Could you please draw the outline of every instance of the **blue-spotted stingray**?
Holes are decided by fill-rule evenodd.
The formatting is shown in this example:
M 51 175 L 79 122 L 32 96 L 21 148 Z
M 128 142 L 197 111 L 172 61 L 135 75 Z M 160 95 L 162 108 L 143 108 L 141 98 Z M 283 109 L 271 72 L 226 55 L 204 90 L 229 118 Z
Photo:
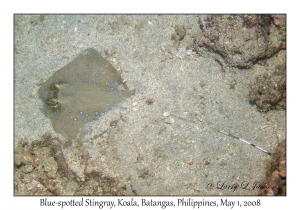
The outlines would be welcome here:
M 134 91 L 129 91 L 126 85 L 122 83 L 122 79 L 118 71 L 94 49 L 87 49 L 80 54 L 71 62 L 53 74 L 40 88 L 38 92 L 40 98 L 43 102 L 42 112 L 48 117 L 50 118 L 55 132 L 60 133 L 69 140 L 75 139 L 81 135 L 79 135 L 84 125 L 92 120 L 96 120 L 104 113 L 120 102 L 125 98 L 134 94 Z

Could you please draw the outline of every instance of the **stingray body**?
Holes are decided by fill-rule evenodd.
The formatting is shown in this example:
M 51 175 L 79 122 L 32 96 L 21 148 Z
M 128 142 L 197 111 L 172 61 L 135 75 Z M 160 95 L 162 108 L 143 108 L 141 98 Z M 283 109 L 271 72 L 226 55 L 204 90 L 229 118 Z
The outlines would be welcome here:
M 118 71 L 94 49 L 87 49 L 79 55 L 71 62 L 53 74 L 40 88 L 38 92 L 40 98 L 43 102 L 42 112 L 51 119 L 52 124 L 55 131 L 63 135 L 68 139 L 75 139 L 78 135 L 84 125 L 92 120 L 98 119 L 101 115 L 120 102 L 134 93 L 134 91 L 128 91 L 128 88 L 122 84 L 122 79 Z

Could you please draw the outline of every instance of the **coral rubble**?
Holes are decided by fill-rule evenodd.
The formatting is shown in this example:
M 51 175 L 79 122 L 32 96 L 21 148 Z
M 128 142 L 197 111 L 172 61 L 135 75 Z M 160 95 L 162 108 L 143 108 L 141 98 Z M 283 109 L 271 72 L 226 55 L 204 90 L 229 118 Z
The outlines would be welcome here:
M 272 109 L 285 109 L 286 107 L 286 70 L 285 66 L 279 66 L 273 73 L 269 74 L 265 74 L 257 77 L 255 82 L 250 90 L 249 97 L 251 103 L 256 103 L 256 104 L 260 111 L 265 112 L 266 112 Z
M 266 175 L 270 178 L 267 178 L 263 183 L 262 181 L 261 195 L 286 195 L 286 141 L 284 141 L 279 144 L 276 152 L 272 156 L 272 161 L 268 167 L 269 167 L 269 174 Z
M 124 190 L 118 187 L 118 180 L 115 178 L 107 176 L 100 172 L 93 170 L 88 172 L 86 169 L 88 158 L 88 154 L 83 154 L 81 160 L 84 167 L 84 178 L 80 177 L 74 172 L 70 168 L 68 163 L 65 159 L 62 147 L 58 139 L 54 138 L 47 134 L 46 134 L 39 140 L 33 141 L 31 144 L 23 143 L 16 145 L 14 162 L 15 175 L 14 173 L 14 194 L 17 195 L 92 195 L 122 195 Z
M 202 15 L 200 18 L 200 27 L 202 30 L 195 39 L 194 48 L 199 54 L 203 54 L 203 48 L 213 52 L 216 54 L 215 59 L 222 64 L 223 68 L 228 66 L 240 68 L 250 68 L 261 59 L 269 58 L 282 49 L 285 49 L 286 32 L 285 23 L 285 16 L 271 15 Z

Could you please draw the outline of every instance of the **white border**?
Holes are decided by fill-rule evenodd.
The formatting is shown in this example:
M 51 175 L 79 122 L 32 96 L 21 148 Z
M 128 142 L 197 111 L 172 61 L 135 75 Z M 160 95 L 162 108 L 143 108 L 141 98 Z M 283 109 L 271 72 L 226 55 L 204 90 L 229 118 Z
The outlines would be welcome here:
M 1 109 L 2 113 L 1 122 L 1 131 L 3 132 L 1 138 L 1 191 L 1 199 L 0 204 L 3 209 L 40 209 L 39 204 L 39 200 L 44 197 L 13 197 L 13 14 L 18 13 L 132 13 L 207 13 L 287 13 L 287 91 L 287 120 L 288 125 L 287 138 L 288 151 L 287 188 L 287 197 L 268 198 L 264 197 L 223 197 L 225 199 L 238 201 L 262 199 L 262 208 L 276 208 L 298 206 L 297 199 L 299 186 L 297 176 L 299 172 L 298 160 L 299 156 L 299 140 L 297 130 L 299 130 L 299 103 L 300 89 L 298 85 L 300 81 L 299 72 L 300 70 L 298 61 L 299 59 L 299 20 L 298 5 L 286 1 L 264 0 L 257 0 L 245 1 L 237 0 L 191 1 L 187 0 L 181 1 L 164 1 L 160 0 L 144 1 L 140 0 L 130 1 L 87 1 L 64 1 L 60 0 L 44 1 L 22 1 L 8 1 L 1 4 L 0 20 L 1 22 L 1 63 L 0 67 L 1 73 Z M 154 197 L 154 199 L 168 200 L 172 200 L 176 201 L 178 197 Z M 200 197 L 206 200 L 220 200 L 222 197 Z M 50 199 L 59 200 L 70 199 L 70 197 L 53 197 Z M 118 199 L 114 197 L 104 197 L 104 199 Z M 143 197 L 138 197 L 135 199 L 140 199 Z

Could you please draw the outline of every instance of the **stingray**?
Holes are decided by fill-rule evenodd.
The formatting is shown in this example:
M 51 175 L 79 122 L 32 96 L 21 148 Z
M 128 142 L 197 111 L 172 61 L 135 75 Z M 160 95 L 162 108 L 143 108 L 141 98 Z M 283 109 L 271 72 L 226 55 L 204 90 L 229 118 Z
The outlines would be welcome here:
M 134 94 L 134 91 L 129 91 L 127 86 L 122 83 L 122 79 L 118 71 L 94 49 L 87 49 L 80 54 L 71 62 L 53 74 L 40 88 L 38 92 L 39 97 L 43 102 L 41 110 L 45 115 L 50 118 L 54 131 L 61 134 L 69 140 L 77 139 L 84 125 L 93 120 L 99 119 L 99 117 L 126 98 Z

